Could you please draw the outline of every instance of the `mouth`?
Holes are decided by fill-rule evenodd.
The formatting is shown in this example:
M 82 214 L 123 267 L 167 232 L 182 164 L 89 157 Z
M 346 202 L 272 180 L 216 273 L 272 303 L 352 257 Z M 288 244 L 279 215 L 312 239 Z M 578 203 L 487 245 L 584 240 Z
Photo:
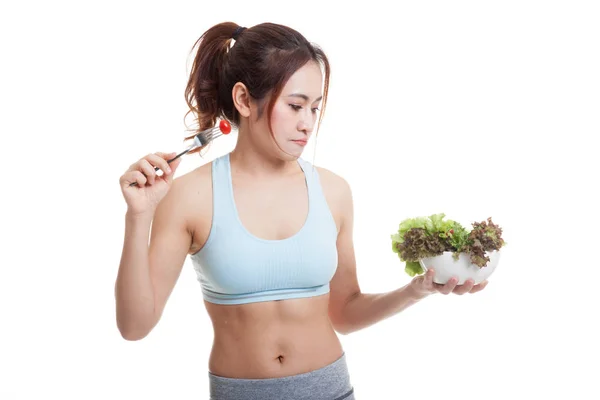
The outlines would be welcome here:
M 306 146 L 307 142 L 307 140 L 303 139 L 299 139 L 297 140 L 293 140 L 291 141 L 301 146 Z

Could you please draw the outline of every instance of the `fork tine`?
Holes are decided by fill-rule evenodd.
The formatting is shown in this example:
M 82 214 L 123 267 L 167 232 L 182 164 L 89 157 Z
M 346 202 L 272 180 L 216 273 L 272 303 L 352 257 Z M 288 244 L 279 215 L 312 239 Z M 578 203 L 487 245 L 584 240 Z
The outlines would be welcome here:
M 219 128 L 214 128 L 208 131 L 204 131 L 200 134 L 199 135 L 199 139 L 201 143 L 203 146 L 209 143 L 210 142 L 223 134 Z
M 207 138 L 211 133 L 214 129 L 215 128 L 211 128 L 206 130 L 205 130 L 197 134 L 194 139 L 194 142 L 197 147 L 200 147 L 205 145 L 208 143 Z
M 220 132 L 212 132 L 204 136 L 204 139 L 207 141 L 211 141 L 215 139 L 215 138 L 220 136 L 223 134 Z

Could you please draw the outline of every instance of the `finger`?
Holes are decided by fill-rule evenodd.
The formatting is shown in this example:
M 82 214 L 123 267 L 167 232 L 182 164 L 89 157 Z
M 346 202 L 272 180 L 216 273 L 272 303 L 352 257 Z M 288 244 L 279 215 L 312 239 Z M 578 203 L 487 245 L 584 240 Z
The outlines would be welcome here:
M 482 290 L 488 285 L 488 281 L 486 280 L 487 281 L 482 281 L 482 282 L 476 285 L 471 289 L 469 293 L 476 293 Z
M 464 284 L 456 286 L 453 291 L 454 294 L 462 295 L 471 291 L 473 288 L 475 284 L 473 280 L 472 279 L 468 279 L 468 280 L 464 282 Z
M 156 176 L 156 172 L 150 162 L 144 158 L 138 162 L 138 170 L 142 172 L 145 175 L 147 179 L 147 183 L 150 185 L 154 184 L 154 183 Z
M 183 158 L 177 156 L 176 152 L 167 153 L 157 152 L 156 154 L 163 158 L 167 160 L 167 164 L 170 168 L 170 172 L 165 173 L 161 178 L 170 184 L 174 180 L 175 173 Z M 169 163 L 168 161 L 173 160 Z
M 170 166 L 173 173 L 175 172 L 177 168 L 180 164 L 182 160 L 182 157 L 180 157 L 170 163 Z M 168 158 L 170 159 L 174 158 L 177 154 L 176 153 L 172 153 L 172 157 Z
M 177 153 L 175 152 L 171 152 L 167 153 L 163 152 L 156 152 L 155 154 L 164 159 L 170 166 L 173 171 L 173 166 L 174 162 L 181 159 L 181 157 L 177 158 L 177 160 L 174 160 L 177 155 Z
M 120 177 L 119 182 L 121 186 L 130 186 L 130 185 L 135 183 L 139 184 L 141 183 L 137 181 L 138 175 L 138 174 L 144 177 L 144 184 L 145 182 L 145 178 L 142 173 L 136 170 L 128 170 Z
M 178 154 L 175 152 L 171 152 L 167 153 L 163 152 L 157 152 L 153 154 L 155 154 L 163 158 L 168 161 L 169 160 L 175 157 Z
M 449 294 L 453 291 L 456 286 L 458 282 L 458 278 L 452 277 L 439 289 L 439 292 L 445 295 Z
M 135 175 L 135 180 L 137 183 L 139 187 L 144 187 L 148 183 L 148 179 L 147 178 L 144 174 L 139 171 L 135 171 L 134 173 Z
M 123 175 L 122 179 L 121 180 L 121 185 L 124 186 L 128 187 L 135 183 L 140 187 L 144 187 L 147 182 L 147 178 L 141 172 L 136 170 L 137 171 L 130 171 Z
M 169 175 L 172 171 L 167 159 L 173 158 L 168 156 L 171 154 L 164 155 L 164 153 L 157 153 L 155 154 L 151 154 L 145 157 L 145 158 L 152 166 L 157 167 L 165 174 Z
M 167 176 L 166 178 L 169 183 L 172 182 L 173 179 L 177 170 L 177 169 L 182 161 L 182 158 L 180 157 L 170 163 L 170 166 L 172 173 Z M 173 157 L 170 158 L 170 159 L 176 156 L 176 153 L 172 153 Z

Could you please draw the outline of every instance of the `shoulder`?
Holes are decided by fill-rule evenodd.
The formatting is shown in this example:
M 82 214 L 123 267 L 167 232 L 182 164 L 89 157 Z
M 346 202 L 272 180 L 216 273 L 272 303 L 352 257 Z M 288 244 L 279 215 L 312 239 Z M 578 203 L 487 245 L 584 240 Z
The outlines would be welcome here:
M 212 209 L 212 179 L 211 181 L 212 162 L 210 162 L 174 178 L 170 189 L 166 196 L 162 199 L 157 210 L 162 215 L 166 218 L 170 218 L 184 225 L 189 231 L 196 224 L 198 216 L 203 214 L 199 210 L 206 208 Z
M 346 179 L 339 174 L 334 172 L 329 169 L 319 166 L 315 166 L 319 176 L 320 181 L 324 191 L 326 191 L 340 201 L 347 201 L 351 200 L 352 194 L 351 186 Z
M 315 165 L 315 170 L 317 171 L 321 187 L 324 195 L 338 227 L 338 230 L 347 222 L 353 219 L 353 204 L 351 187 L 348 181 L 338 173 L 326 168 Z
M 169 192 L 170 195 L 179 199 L 187 198 L 195 193 L 203 192 L 207 187 L 211 186 L 211 180 L 212 162 L 203 165 L 181 175 L 173 179 L 172 187 Z

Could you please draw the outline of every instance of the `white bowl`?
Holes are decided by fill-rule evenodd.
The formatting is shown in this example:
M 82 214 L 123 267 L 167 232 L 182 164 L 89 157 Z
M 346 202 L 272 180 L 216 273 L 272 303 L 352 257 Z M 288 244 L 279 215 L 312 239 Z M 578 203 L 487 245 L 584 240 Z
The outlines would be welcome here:
M 455 260 L 452 252 L 445 252 L 441 255 L 420 260 L 420 264 L 426 272 L 429 267 L 435 270 L 434 283 L 445 284 L 450 278 L 454 277 L 458 278 L 458 285 L 462 284 L 468 279 L 474 279 L 475 285 L 489 278 L 496 268 L 500 258 L 500 252 L 495 250 L 494 251 L 485 253 L 491 258 L 483 268 L 471 262 L 469 255 L 460 252 L 458 259 Z

